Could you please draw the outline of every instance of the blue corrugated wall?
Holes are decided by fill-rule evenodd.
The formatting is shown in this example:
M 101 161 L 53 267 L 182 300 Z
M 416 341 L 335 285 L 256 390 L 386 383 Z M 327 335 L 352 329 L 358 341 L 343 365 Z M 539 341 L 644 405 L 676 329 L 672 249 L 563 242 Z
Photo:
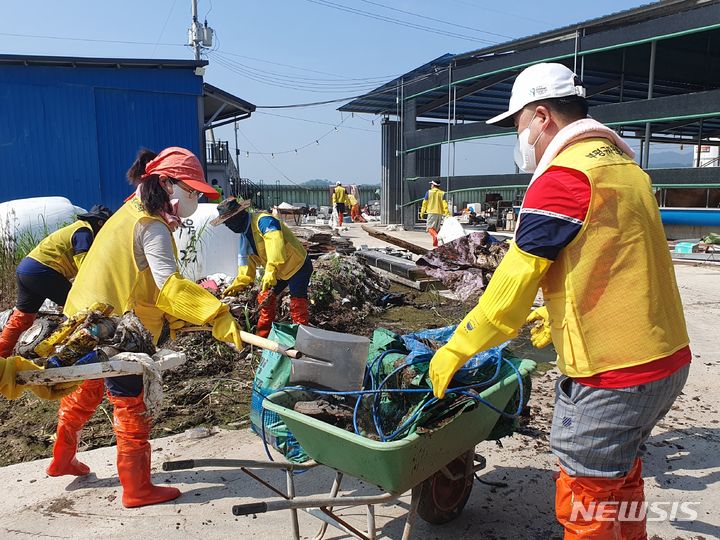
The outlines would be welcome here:
M 202 77 L 195 75 L 192 68 L 143 69 L 139 68 L 49 67 L 31 66 L 0 66 L 0 162 L 2 166 L 0 185 L 0 201 L 37 196 L 65 196 L 77 205 L 87 207 L 100 202 L 116 209 L 132 190 L 124 176 L 139 148 L 143 146 L 157 151 L 168 146 L 182 146 L 200 153 L 200 129 L 198 118 L 198 98 L 202 93 Z

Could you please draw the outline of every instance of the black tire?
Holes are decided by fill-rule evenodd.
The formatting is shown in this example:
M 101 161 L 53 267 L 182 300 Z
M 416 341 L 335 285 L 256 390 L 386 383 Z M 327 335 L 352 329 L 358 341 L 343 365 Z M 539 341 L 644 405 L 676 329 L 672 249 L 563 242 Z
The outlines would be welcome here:
M 474 451 L 469 451 L 446 465 L 452 475 L 460 474 L 464 475 L 461 479 L 454 481 L 449 480 L 440 470 L 422 483 L 417 512 L 420 517 L 428 523 L 438 525 L 450 522 L 460 515 L 468 500 L 472 490 L 474 477 L 472 473 L 466 474 L 468 460 L 474 460 Z
M 50 318 L 46 317 L 42 317 L 35 320 L 32 326 L 21 335 L 15 347 L 15 353 L 20 356 L 27 359 L 33 359 L 38 357 L 34 350 L 37 345 L 52 334 L 59 325 L 59 317 Z

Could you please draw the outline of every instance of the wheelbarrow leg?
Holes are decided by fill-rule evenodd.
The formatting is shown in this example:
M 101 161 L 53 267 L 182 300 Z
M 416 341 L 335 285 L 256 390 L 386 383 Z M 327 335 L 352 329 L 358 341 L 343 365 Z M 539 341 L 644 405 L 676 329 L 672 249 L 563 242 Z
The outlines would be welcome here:
M 336 473 L 331 490 L 328 497 L 334 498 L 338 495 L 343 477 L 343 473 L 337 470 Z M 320 540 L 324 537 L 328 527 L 329 523 L 323 520 L 319 530 L 313 540 Z M 333 507 L 328 507 L 328 511 L 332 512 Z
M 402 536 L 402 540 L 410 540 L 413 526 L 415 522 L 417 515 L 418 506 L 422 489 L 422 483 L 412 489 L 410 509 L 407 516 Z
M 374 505 L 370 504 L 372 505 L 367 505 L 367 518 L 368 536 L 369 540 L 376 540 L 376 528 L 374 510 Z
M 286 469 L 286 476 L 287 490 L 288 500 L 292 500 L 295 496 L 294 475 L 292 470 Z M 300 540 L 299 526 L 297 509 L 292 508 L 294 509 L 290 509 L 291 517 L 291 522 L 293 537 L 294 540 Z

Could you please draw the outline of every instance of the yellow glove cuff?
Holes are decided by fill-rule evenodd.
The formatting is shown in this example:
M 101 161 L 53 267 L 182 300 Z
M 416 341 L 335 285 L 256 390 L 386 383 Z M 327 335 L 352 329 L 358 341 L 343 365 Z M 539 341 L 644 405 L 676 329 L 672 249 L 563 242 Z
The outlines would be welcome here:
M 156 302 L 156 306 L 166 313 L 195 325 L 204 325 L 213 320 L 220 314 L 229 310 L 228 306 L 222 303 L 209 292 L 190 280 L 183 278 L 179 273 L 175 273 L 165 282 Z
M 280 265 L 285 262 L 285 243 L 282 231 L 271 231 L 263 235 L 267 260 L 266 267 L 266 271 L 271 265 L 275 266 Z

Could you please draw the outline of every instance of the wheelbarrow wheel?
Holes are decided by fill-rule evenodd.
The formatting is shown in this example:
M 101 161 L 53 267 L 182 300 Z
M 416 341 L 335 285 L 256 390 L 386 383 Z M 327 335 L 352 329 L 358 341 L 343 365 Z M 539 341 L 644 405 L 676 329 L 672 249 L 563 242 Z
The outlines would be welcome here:
M 422 483 L 420 492 L 417 513 L 426 522 L 439 525 L 452 521 L 460 515 L 468 500 L 473 486 L 472 462 L 475 453 L 471 451 L 460 456 L 448 464 L 446 468 L 452 476 L 463 475 L 458 480 L 451 480 L 442 471 L 438 471 Z

